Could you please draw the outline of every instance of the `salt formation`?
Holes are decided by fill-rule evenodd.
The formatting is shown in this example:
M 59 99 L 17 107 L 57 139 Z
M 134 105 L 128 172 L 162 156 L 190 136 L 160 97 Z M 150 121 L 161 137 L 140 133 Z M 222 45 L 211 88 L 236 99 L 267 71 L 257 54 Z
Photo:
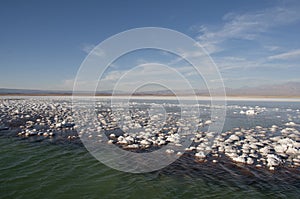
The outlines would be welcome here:
M 191 135 L 183 133 L 190 131 L 193 127 L 191 121 L 181 118 L 177 111 L 170 111 L 165 115 L 155 112 L 151 115 L 144 109 L 138 107 L 138 103 L 134 102 L 129 115 L 121 115 L 123 103 L 114 108 L 115 112 L 104 102 L 98 102 L 96 107 L 97 117 L 94 121 L 79 121 L 75 123 L 74 116 L 81 114 L 88 114 L 88 112 L 72 112 L 70 102 L 65 100 L 53 99 L 44 100 L 30 99 L 0 99 L 0 132 L 10 129 L 17 129 L 17 136 L 24 138 L 41 137 L 45 139 L 51 139 L 59 136 L 67 140 L 79 140 L 80 137 L 86 139 L 92 139 L 99 144 L 113 144 L 125 150 L 135 150 L 142 152 L 160 149 L 167 146 L 175 146 L 175 148 L 165 148 L 166 155 L 192 155 L 198 161 L 210 161 L 220 164 L 222 157 L 227 157 L 237 164 L 243 164 L 260 168 L 263 167 L 274 170 L 282 166 L 295 167 L 300 167 L 300 138 L 299 125 L 292 121 L 286 122 L 281 127 L 274 123 L 268 127 L 257 126 L 252 128 L 246 129 L 237 127 L 225 132 L 209 132 L 204 130 L 215 121 L 211 117 L 206 120 L 195 117 L 192 119 L 198 122 L 198 130 L 194 131 Z M 253 115 L 266 110 L 258 107 L 249 110 L 249 107 L 242 107 L 240 114 Z M 180 151 L 176 151 L 176 146 L 180 147 L 186 139 L 190 139 L 192 144 L 185 149 L 185 154 Z M 168 105 L 170 110 L 175 110 L 177 105 Z M 144 102 L 140 104 L 144 106 L 150 105 Z M 82 128 L 86 123 L 89 124 L 87 128 Z M 157 106 L 154 102 L 152 106 Z

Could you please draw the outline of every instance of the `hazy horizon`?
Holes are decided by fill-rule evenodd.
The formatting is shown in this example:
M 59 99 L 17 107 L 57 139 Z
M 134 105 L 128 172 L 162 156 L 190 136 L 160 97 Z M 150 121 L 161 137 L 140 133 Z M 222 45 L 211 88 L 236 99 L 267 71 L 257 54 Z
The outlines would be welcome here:
M 77 2 L 70 5 L 67 1 L 57 2 L 21 1 L 17 3 L 7 1 L 2 3 L 0 23 L 2 24 L 0 54 L 0 65 L 1 69 L 0 80 L 0 87 L 11 89 L 64 90 L 72 90 L 78 69 L 90 51 L 101 42 L 118 33 L 134 28 L 151 26 L 169 28 L 185 34 L 197 41 L 211 57 L 220 71 L 225 87 L 235 89 L 247 87 L 258 87 L 266 85 L 278 85 L 290 82 L 300 82 L 299 74 L 300 44 L 298 39 L 300 31 L 300 3 L 296 1 L 252 1 L 247 2 L 231 1 L 227 2 L 217 1 L 212 3 L 207 1 L 190 1 L 185 3 L 178 1 L 148 2 L 130 1 L 126 2 L 112 1 L 91 1 L 87 4 L 83 2 Z M 120 88 L 125 91 L 129 89 L 131 85 L 138 84 L 149 74 L 161 79 L 167 79 L 172 84 L 182 90 L 176 79 L 155 66 L 159 63 L 173 67 L 188 78 L 194 89 L 206 89 L 205 81 L 184 61 L 174 55 L 161 51 L 145 50 L 127 54 L 114 62 L 102 77 L 100 86 L 102 91 L 113 89 L 116 82 L 132 67 L 141 66 L 128 80 L 123 82 Z M 197 56 L 196 52 L 182 52 L 186 58 Z M 212 85 L 221 80 L 217 79 L 210 79 Z M 100 54 L 104 56 L 103 52 L 93 52 Z

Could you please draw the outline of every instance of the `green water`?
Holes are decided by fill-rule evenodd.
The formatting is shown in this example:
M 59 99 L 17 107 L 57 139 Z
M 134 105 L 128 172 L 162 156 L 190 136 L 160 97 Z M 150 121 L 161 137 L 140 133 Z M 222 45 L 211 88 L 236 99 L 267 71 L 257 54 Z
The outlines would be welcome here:
M 99 162 L 91 156 L 83 146 L 70 143 L 61 144 L 57 144 L 49 142 L 32 142 L 14 137 L 4 136 L 0 136 L 0 198 L 117 198 L 276 198 L 280 197 L 285 198 L 295 198 L 299 196 L 299 175 L 286 174 L 279 177 L 274 177 L 272 173 L 267 174 L 270 180 L 259 179 L 255 176 L 238 172 L 232 168 L 217 164 L 215 169 L 204 164 L 198 163 L 194 166 L 186 165 L 180 161 L 174 165 L 160 171 L 144 174 L 134 174 L 121 172 L 111 169 Z M 286 180 L 282 177 L 286 175 Z

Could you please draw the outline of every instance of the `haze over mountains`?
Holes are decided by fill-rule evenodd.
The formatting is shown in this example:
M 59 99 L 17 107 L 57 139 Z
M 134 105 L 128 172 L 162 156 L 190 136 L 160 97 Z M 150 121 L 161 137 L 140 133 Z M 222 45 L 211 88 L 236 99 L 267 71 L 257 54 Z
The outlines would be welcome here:
M 252 87 L 230 88 L 226 87 L 226 96 L 261 96 L 290 97 L 300 97 L 300 82 L 288 82 L 288 83 L 272 85 L 265 85 L 257 87 Z M 3 95 L 72 95 L 72 91 L 68 90 L 45 90 L 23 89 L 16 89 L 0 88 L 0 94 Z M 201 89 L 197 90 L 177 90 L 175 94 L 186 95 L 190 95 L 195 93 L 200 96 L 208 96 L 209 94 L 208 89 Z M 140 91 L 133 94 L 135 95 L 174 95 L 173 91 L 165 90 L 159 90 L 157 91 Z M 117 95 L 124 95 L 129 94 L 125 91 L 115 91 L 110 90 L 106 91 L 97 91 L 96 95 L 110 95 L 113 93 Z M 222 89 L 213 89 L 213 92 L 218 94 L 222 93 Z M 82 91 L 81 94 L 86 94 L 93 93 L 87 91 Z
M 227 95 L 246 96 L 300 96 L 300 82 L 288 82 L 288 83 L 272 85 L 265 85 L 257 87 L 246 87 L 235 89 L 226 88 L 226 91 Z

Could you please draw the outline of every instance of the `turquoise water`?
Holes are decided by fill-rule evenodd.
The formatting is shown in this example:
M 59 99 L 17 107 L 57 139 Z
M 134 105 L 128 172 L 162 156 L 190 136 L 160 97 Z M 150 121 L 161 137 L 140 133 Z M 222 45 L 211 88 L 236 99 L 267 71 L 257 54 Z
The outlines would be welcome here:
M 226 198 L 299 198 L 300 192 L 300 168 L 280 168 L 274 172 L 266 169 L 234 164 L 225 158 L 216 163 L 210 161 L 199 163 L 188 155 L 184 155 L 171 165 L 161 170 L 150 173 L 140 174 L 126 173 L 114 170 L 102 164 L 91 156 L 82 144 L 69 141 L 59 142 L 49 139 L 41 140 L 27 139 L 16 136 L 16 132 L 10 131 L 0 131 L 0 198 L 127 198 Z M 248 127 L 256 125 L 262 125 L 269 126 L 275 123 L 281 125 L 288 121 L 283 116 L 278 119 L 273 115 L 284 115 L 287 108 L 299 109 L 300 103 L 260 103 L 260 106 L 266 106 L 269 110 L 252 119 L 242 115 L 232 113 L 234 108 L 229 108 L 225 128 L 229 129 L 237 125 Z M 273 107 L 282 107 L 277 113 L 273 112 Z M 246 102 L 234 102 L 244 105 Z M 250 102 L 255 106 L 257 102 Z
M 15 137 L 0 136 L 0 188 L 1 198 L 242 198 L 267 198 L 274 197 L 295 198 L 299 196 L 300 192 L 300 176 L 299 171 L 295 170 L 291 171 L 285 170 L 274 173 L 267 171 L 258 171 L 254 168 L 251 170 L 229 164 L 195 163 L 187 158 L 182 158 L 170 166 L 160 171 L 144 174 L 134 174 L 121 172 L 111 169 L 94 159 L 86 150 L 83 146 L 71 144 L 60 144 L 28 142 Z

